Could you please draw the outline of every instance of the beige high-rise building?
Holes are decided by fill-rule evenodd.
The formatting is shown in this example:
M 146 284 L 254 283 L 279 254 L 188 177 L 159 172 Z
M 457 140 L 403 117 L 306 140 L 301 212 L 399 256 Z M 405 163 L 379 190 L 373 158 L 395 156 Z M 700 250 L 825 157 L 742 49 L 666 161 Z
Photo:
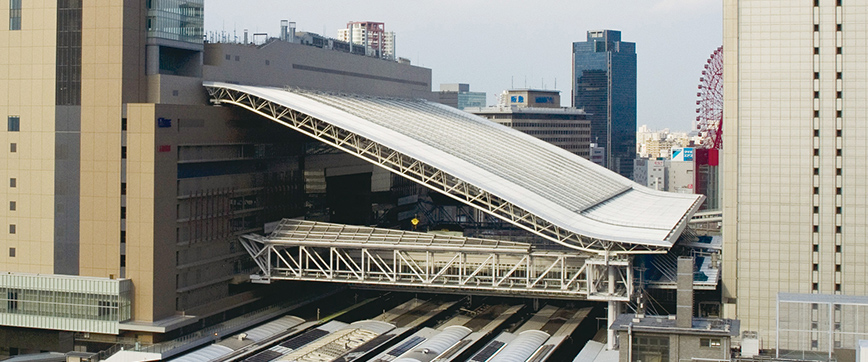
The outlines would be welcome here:
M 767 347 L 774 349 L 778 293 L 791 293 L 860 296 L 868 295 L 868 150 L 868 10 L 868 0 L 804 0 L 792 1 L 724 0 L 724 102 L 723 169 L 724 298 L 726 317 L 740 319 L 742 330 L 757 331 Z M 852 331 L 866 316 L 849 317 L 837 306 L 833 314 L 818 313 L 816 303 L 799 316 L 802 324 L 782 327 L 806 329 L 789 348 L 810 349 L 824 348 L 829 343 L 827 329 L 834 328 L 834 346 L 846 348 L 849 336 L 837 332 Z
M 336 163 L 305 161 L 307 139 L 273 122 L 226 107 L 210 106 L 203 80 L 255 85 L 288 86 L 379 95 L 431 98 L 431 70 L 406 64 L 271 39 L 267 47 L 203 42 L 204 0 L 164 1 L 69 0 L 49 1 L 0 0 L 0 115 L 8 125 L 0 133 L 0 221 L 0 356 L 26 351 L 72 351 L 72 332 L 87 332 L 76 338 L 76 347 L 91 338 L 110 343 L 118 335 L 145 344 L 180 333 L 179 328 L 216 320 L 267 296 L 268 290 L 242 285 L 254 264 L 237 241 L 237 235 L 253 232 L 263 233 L 266 223 L 305 215 L 305 171 L 321 176 Z M 371 178 L 369 166 L 360 174 Z

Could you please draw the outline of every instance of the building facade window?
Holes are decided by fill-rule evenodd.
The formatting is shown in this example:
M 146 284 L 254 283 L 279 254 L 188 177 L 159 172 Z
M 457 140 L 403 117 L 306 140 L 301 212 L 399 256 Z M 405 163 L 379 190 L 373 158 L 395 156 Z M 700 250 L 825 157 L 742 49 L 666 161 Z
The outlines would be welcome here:
M 10 143 L 10 152 L 12 153 L 16 153 L 17 151 L 17 143 Z
M 10 132 L 19 132 L 20 130 L 20 117 L 18 116 L 9 116 L 8 119 L 7 126 L 7 130 Z
M 632 350 L 633 361 L 669 361 L 669 337 L 664 336 L 642 335 L 637 334 L 633 341 Z
M 700 347 L 713 348 L 720 348 L 721 346 L 721 339 L 719 338 L 700 338 Z
M 9 210 L 11 211 L 15 211 L 17 207 L 16 202 L 17 201 L 10 201 L 9 206 Z
M 13 188 L 17 187 L 17 179 L 15 178 L 10 178 L 10 187 Z
M 14 247 L 10 247 L 9 250 L 9 257 L 15 257 L 16 255 L 16 249 Z
M 16 234 L 16 225 L 14 224 L 10 224 L 9 227 L 9 234 Z
M 81 105 L 81 73 L 82 61 L 81 57 L 82 27 L 82 0 L 58 0 L 57 17 L 56 76 L 56 105 Z
M 6 300 L 7 312 L 12 312 L 12 313 L 16 312 L 19 308 L 18 309 L 19 290 L 8 290 L 6 294 Z
M 204 0 L 164 0 L 157 2 L 152 2 L 148 8 L 148 15 L 146 19 L 146 24 L 149 37 L 166 39 L 198 44 L 203 44 L 204 26 Z
M 21 30 L 21 19 L 22 11 L 21 7 L 22 1 L 20 0 L 9 0 L 10 17 L 9 26 L 9 30 Z

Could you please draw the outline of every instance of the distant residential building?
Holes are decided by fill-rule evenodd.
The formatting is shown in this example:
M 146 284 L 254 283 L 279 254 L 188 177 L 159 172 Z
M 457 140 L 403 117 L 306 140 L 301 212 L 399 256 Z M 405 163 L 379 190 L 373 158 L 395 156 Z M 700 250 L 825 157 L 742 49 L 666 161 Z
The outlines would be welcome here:
M 672 148 L 671 155 L 667 163 L 668 181 L 669 179 L 668 191 L 678 193 L 684 193 L 691 194 L 696 193 L 695 186 L 696 177 L 695 172 L 694 148 Z
M 469 107 L 485 107 L 487 94 L 484 92 L 470 92 L 470 84 L 458 83 L 454 83 L 450 84 L 440 84 L 439 103 L 448 105 L 463 110 Z
M 590 143 L 590 154 L 589 159 L 593 162 L 599 165 L 604 166 L 605 160 L 605 148 L 600 146 L 596 143 Z
M 339 29 L 337 35 L 338 40 L 350 43 L 354 45 L 360 45 L 364 46 L 369 56 L 374 56 L 387 59 L 396 59 L 395 52 L 395 32 L 386 32 L 384 23 L 366 21 L 364 22 L 349 22 L 346 29 Z
M 635 160 L 633 173 L 634 181 L 644 186 L 646 186 L 656 190 L 668 190 L 667 182 L 668 178 L 666 160 L 654 159 L 647 159 L 641 158 Z
M 668 177 L 669 183 L 667 191 L 678 193 L 682 193 L 691 194 L 695 193 L 695 175 L 694 170 L 695 166 L 693 161 L 670 161 L 668 163 Z
M 590 122 L 586 119 L 587 115 L 583 110 L 566 107 L 560 107 L 560 98 L 559 91 L 521 89 L 505 91 L 501 96 L 499 105 L 493 107 L 477 108 L 465 108 L 465 111 L 487 118 L 553 144 L 582 157 L 590 159 Z
M 669 158 L 673 148 L 689 147 L 699 141 L 697 135 L 684 132 L 671 132 L 668 128 L 661 130 L 651 130 L 645 125 L 638 127 L 636 135 L 636 152 L 639 158 Z
M 636 81 L 637 76 L 635 43 L 621 41 L 621 32 L 612 30 L 588 31 L 586 41 L 573 43 L 572 107 L 584 109 L 588 113 L 591 124 L 591 139 L 606 150 L 605 166 L 630 179 L 633 171 L 633 161 L 636 156 Z

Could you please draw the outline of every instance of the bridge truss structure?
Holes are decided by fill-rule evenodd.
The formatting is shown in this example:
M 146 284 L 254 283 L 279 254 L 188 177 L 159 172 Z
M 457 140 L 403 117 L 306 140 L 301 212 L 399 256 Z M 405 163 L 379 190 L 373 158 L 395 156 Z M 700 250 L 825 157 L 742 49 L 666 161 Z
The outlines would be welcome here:
M 412 287 L 452 292 L 609 301 L 629 301 L 634 291 L 631 259 L 628 255 L 609 258 L 569 251 L 535 251 L 530 244 L 328 223 L 284 218 L 269 236 L 250 234 L 239 237 L 239 241 L 254 259 L 262 273 L 253 277 L 253 283 L 270 283 L 276 280 L 323 281 L 386 287 Z

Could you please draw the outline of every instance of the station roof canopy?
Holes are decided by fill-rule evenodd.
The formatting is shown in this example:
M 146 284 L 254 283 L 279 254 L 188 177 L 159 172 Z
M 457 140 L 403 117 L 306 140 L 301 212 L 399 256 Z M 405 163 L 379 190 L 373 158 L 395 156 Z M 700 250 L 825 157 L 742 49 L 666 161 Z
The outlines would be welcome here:
M 627 252 L 665 251 L 679 238 L 689 219 L 705 198 L 701 195 L 661 192 L 644 187 L 570 152 L 513 129 L 465 112 L 427 100 L 387 98 L 306 90 L 205 82 L 214 103 L 240 106 L 399 174 L 560 244 L 580 250 Z

